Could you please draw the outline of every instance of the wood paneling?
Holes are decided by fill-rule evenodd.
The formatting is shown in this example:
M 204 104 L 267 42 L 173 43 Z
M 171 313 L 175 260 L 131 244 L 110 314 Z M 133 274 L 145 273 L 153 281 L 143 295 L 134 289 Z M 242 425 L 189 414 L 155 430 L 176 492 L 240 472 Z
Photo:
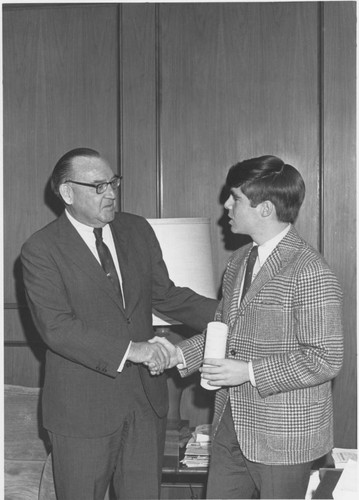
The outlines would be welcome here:
M 315 3 L 298 4 L 282 3 L 225 3 L 215 4 L 160 5 L 161 35 L 161 135 L 164 188 L 164 217 L 210 216 L 213 224 L 213 238 L 217 263 L 216 274 L 219 283 L 228 255 L 225 244 L 232 250 L 234 246 L 223 240 L 223 211 L 220 195 L 228 169 L 232 164 L 244 159 L 265 154 L 275 154 L 292 163 L 303 173 L 307 187 L 307 198 L 297 225 L 306 238 L 316 246 L 318 231 L 318 201 L 317 190 L 319 145 L 318 72 L 317 61 L 318 57 L 317 34 L 318 11 Z
M 38 344 L 34 343 L 30 345 L 6 345 L 4 351 L 4 383 L 7 384 L 24 386 L 29 387 L 42 387 L 44 380 L 45 350 L 44 344 Z
M 121 156 L 124 188 L 123 197 L 123 210 L 138 214 L 149 218 L 158 216 L 157 211 L 157 156 L 156 89 L 156 37 L 155 6 L 150 4 L 123 4 L 121 10 L 121 102 Z
M 4 341 L 12 344 L 17 343 L 28 343 L 41 342 L 41 338 L 38 333 L 33 323 L 29 309 L 25 306 L 20 307 L 8 308 L 4 309 Z
M 344 296 L 343 308 L 345 351 L 343 366 L 341 372 L 334 382 L 335 436 L 337 447 L 356 447 L 357 431 L 357 389 L 356 302 L 356 134 L 356 2 L 325 2 L 323 9 L 324 34 L 323 47 L 324 58 L 323 63 L 323 129 L 324 179 L 323 202 L 324 240 L 323 251 L 325 257 L 337 275 L 342 285 Z
M 5 302 L 17 302 L 19 262 L 18 258 L 22 243 L 33 233 L 55 217 L 53 211 L 57 209 L 50 200 L 46 186 L 50 174 L 57 160 L 67 151 L 75 147 L 84 146 L 99 149 L 115 167 L 117 159 L 117 6 L 51 6 L 36 8 L 3 8 L 3 78 L 4 152 L 4 260 Z
M 3 58 L 4 208 L 4 298 L 9 307 L 25 304 L 19 255 L 23 242 L 36 230 L 43 226 L 55 217 L 59 207 L 49 195 L 48 182 L 49 176 L 56 162 L 62 154 L 75 147 L 84 146 L 98 149 L 109 159 L 115 170 L 117 166 L 118 114 L 118 7 L 114 5 L 91 6 L 71 5 L 23 6 L 3 6 Z M 10 384 L 33 386 L 43 385 L 44 347 L 42 343 L 34 343 L 38 338 L 27 309 L 6 309 L 4 314 L 5 350 L 5 381 Z M 13 343 L 27 341 L 30 346 Z

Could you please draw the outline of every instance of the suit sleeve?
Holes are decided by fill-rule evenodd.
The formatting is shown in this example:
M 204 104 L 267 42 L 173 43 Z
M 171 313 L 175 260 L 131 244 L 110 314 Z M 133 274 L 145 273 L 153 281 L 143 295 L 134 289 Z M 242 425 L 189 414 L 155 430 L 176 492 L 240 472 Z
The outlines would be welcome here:
M 38 238 L 31 238 L 23 246 L 21 256 L 23 267 L 23 275 L 27 298 L 34 322 L 43 340 L 52 351 L 69 360 L 115 378 L 121 360 L 128 346 L 128 338 L 120 336 L 107 337 L 105 342 L 103 332 L 105 325 L 101 329 L 101 321 L 96 325 L 88 324 L 77 316 L 71 305 L 69 293 L 51 250 L 51 245 Z
M 178 369 L 181 376 L 184 377 L 188 376 L 198 370 L 201 365 L 203 360 L 204 352 L 205 339 L 206 329 L 203 332 L 179 343 L 178 346 L 180 347 L 185 360 L 186 365 L 185 368 Z M 222 310 L 223 300 L 221 300 L 218 305 L 216 311 L 215 316 L 213 321 L 222 321 Z
M 292 320 L 293 336 L 296 340 L 296 346 L 288 345 L 288 349 L 284 352 L 253 360 L 253 368 L 257 388 L 261 396 L 265 397 L 278 393 L 318 385 L 334 378 L 338 373 L 341 367 L 343 359 L 342 310 L 342 294 L 338 281 L 332 272 L 319 260 L 315 260 L 303 269 L 297 281 L 294 308 L 292 314 Z
M 169 277 L 167 268 L 162 256 L 162 252 L 159 243 L 151 226 L 146 221 L 147 243 L 150 249 L 152 265 L 152 302 L 153 308 L 180 322 L 200 332 L 207 327 L 208 322 L 213 321 L 218 304 L 217 300 L 208 298 L 198 294 L 192 290 L 186 287 L 179 287 L 174 284 Z

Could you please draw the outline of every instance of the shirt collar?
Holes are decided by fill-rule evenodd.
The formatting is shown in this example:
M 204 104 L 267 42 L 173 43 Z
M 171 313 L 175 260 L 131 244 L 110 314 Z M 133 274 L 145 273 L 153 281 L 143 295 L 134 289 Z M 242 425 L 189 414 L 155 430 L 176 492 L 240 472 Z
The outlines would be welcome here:
M 261 267 L 272 252 L 274 249 L 279 243 L 286 235 L 289 231 L 291 227 L 291 224 L 287 224 L 289 225 L 285 227 L 285 229 L 275 236 L 258 247 L 258 256 L 260 267 Z
M 81 234 L 86 234 L 93 233 L 93 227 L 87 225 L 80 222 L 76 219 L 69 213 L 67 209 L 65 209 L 65 213 L 69 220 L 75 228 Z
M 65 213 L 69 220 L 75 228 L 79 233 L 81 235 L 85 236 L 89 236 L 89 235 L 93 236 L 93 232 L 94 228 L 91 226 L 89 226 L 80 222 L 76 219 L 69 213 L 67 209 L 65 209 Z M 109 226 L 107 223 L 103 228 L 103 234 L 104 238 L 108 233 L 109 235 Z

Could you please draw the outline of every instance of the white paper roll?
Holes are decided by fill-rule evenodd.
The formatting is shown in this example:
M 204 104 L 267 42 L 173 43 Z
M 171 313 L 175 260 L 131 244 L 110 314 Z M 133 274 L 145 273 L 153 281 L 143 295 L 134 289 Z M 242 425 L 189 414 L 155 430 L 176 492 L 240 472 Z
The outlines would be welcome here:
M 224 323 L 216 321 L 208 323 L 206 335 L 205 347 L 204 354 L 204 358 L 208 358 L 221 359 L 225 358 L 226 350 L 226 346 L 228 331 L 228 326 Z M 208 390 L 215 390 L 221 388 L 218 386 L 209 385 L 208 380 L 201 378 L 201 386 Z

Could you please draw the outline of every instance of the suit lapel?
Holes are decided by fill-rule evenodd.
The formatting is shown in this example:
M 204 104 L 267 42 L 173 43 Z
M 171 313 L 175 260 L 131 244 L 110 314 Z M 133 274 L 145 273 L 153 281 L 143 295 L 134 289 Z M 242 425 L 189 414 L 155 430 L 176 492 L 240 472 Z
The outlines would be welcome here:
M 249 251 L 248 249 L 247 255 L 247 259 L 245 258 L 238 259 L 238 271 L 235 278 L 233 282 L 233 287 L 231 293 L 229 312 L 229 316 L 230 324 L 234 322 L 237 316 L 238 312 L 238 307 L 241 288 L 241 284 L 243 279 L 247 260 L 248 260 L 248 255 Z M 249 250 L 252 247 L 248 246 L 248 247 Z
M 238 307 L 239 296 L 239 292 L 248 257 L 250 245 L 247 250 L 247 258 L 242 261 L 235 283 L 235 288 L 233 292 L 233 296 L 230 309 L 230 318 L 232 322 L 234 321 L 238 312 L 246 308 L 247 306 L 269 281 L 271 281 L 292 258 L 294 253 L 302 243 L 302 241 L 294 227 L 292 227 L 284 238 L 280 242 L 267 259 L 255 278 L 243 300 Z
M 274 276 L 278 274 L 283 265 L 282 259 L 279 251 L 277 246 L 271 254 L 267 259 L 255 278 L 243 300 L 240 305 L 240 309 L 245 308 L 269 281 L 272 280 Z
M 59 224 L 58 236 L 59 240 L 58 244 L 62 251 L 73 263 L 77 267 L 83 272 L 87 274 L 101 290 L 109 295 L 109 296 L 124 313 L 123 302 L 106 276 L 103 270 L 97 260 L 81 237 L 68 219 L 64 213 L 58 220 Z

